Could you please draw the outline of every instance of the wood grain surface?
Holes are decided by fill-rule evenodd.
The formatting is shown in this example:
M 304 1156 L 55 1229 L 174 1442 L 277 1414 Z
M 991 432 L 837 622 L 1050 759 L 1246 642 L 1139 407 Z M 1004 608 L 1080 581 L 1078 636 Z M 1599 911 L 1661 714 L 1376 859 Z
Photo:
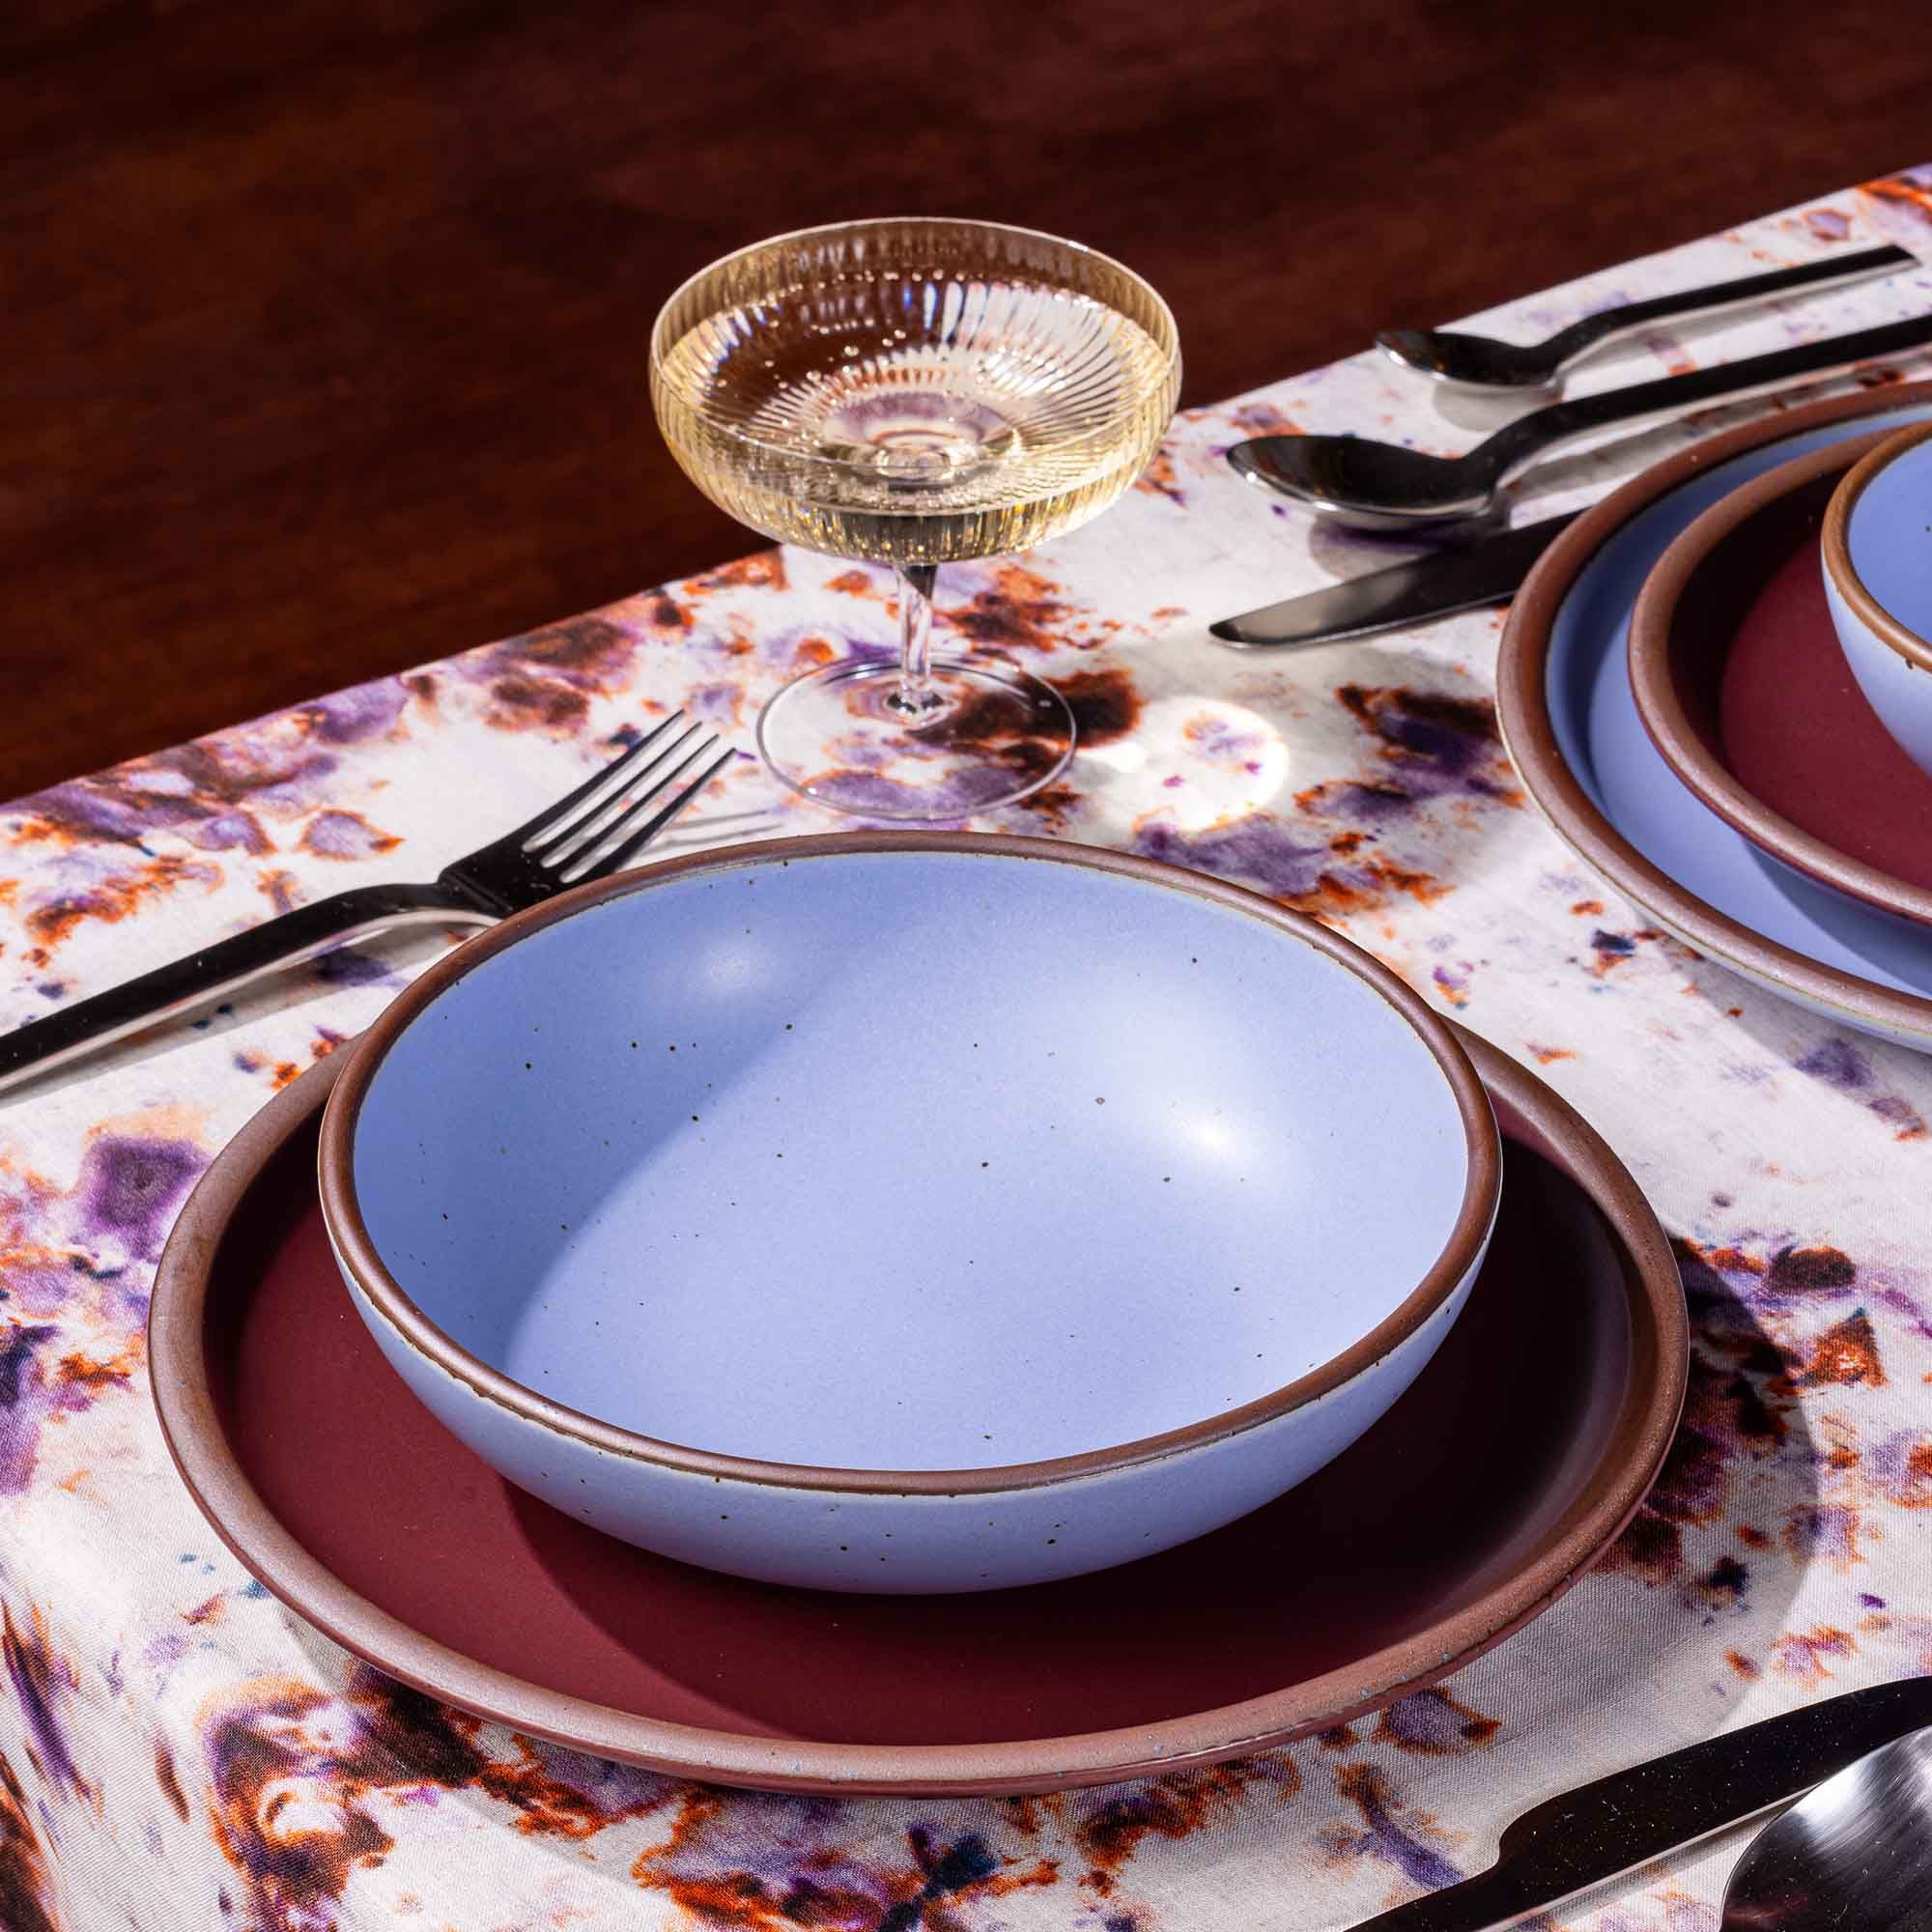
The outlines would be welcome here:
M 1923 18 L 1899 4 L 1385 0 L 1095 0 L 1095 4 L 680 4 L 160 0 L 142 6 L 22 0 L 0 12 L 0 254 L 8 355 L 0 366 L 0 798 L 292 700 L 564 615 L 752 547 L 676 472 L 652 428 L 643 339 L 661 297 L 709 257 L 765 233 L 855 213 L 952 211 L 1066 232 L 1130 261 L 1169 296 L 1183 331 L 1189 402 L 1208 400 L 1350 353 L 1389 321 L 1435 322 L 1932 156 Z

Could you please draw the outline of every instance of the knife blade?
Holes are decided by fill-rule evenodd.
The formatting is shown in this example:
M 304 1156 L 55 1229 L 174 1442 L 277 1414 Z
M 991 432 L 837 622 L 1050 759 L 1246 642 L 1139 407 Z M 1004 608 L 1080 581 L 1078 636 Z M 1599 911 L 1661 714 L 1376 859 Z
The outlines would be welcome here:
M 1873 1749 L 1932 1722 L 1932 1676 L 1897 1681 L 1836 1696 L 1698 1743 L 1549 1799 L 1518 1816 L 1503 1832 L 1495 1863 L 1470 1877 L 1362 1921 L 1353 1932 L 1487 1932 L 1548 1909 L 1626 1872 L 1699 1842 L 1794 1799 Z
M 1580 511 L 1500 531 L 1476 543 L 1420 556 L 1210 625 L 1210 636 L 1236 648 L 1302 648 L 1400 627 L 1511 599 L 1534 563 Z

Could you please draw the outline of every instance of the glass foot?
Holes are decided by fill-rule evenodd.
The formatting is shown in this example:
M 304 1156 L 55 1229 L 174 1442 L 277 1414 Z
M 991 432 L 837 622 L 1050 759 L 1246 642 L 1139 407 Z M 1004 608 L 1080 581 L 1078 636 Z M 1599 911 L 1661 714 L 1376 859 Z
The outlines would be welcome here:
M 929 685 L 939 706 L 916 718 L 895 708 L 900 674 L 897 664 L 858 659 L 836 664 L 788 684 L 767 704 L 757 724 L 758 746 L 768 767 L 787 785 L 817 804 L 869 819 L 952 822 L 1022 799 L 1045 786 L 1065 769 L 1073 750 L 1076 724 L 1064 696 L 1030 673 L 941 657 L 931 664 Z

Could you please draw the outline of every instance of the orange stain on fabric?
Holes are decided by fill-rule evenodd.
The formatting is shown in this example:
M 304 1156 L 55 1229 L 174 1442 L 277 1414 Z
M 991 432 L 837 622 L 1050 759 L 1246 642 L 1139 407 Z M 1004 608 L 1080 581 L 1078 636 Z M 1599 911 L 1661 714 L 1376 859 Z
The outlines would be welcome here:
M 689 581 L 684 587 L 690 593 L 699 596 L 721 589 L 741 588 L 785 589 L 787 581 L 782 552 L 775 548 L 747 555 Z
M 96 1393 L 109 1386 L 128 1384 L 145 1359 L 144 1336 L 137 1333 L 127 1340 L 115 1354 L 103 1360 L 99 1360 L 77 1351 L 62 1356 L 54 1367 L 53 1379 L 57 1384 Z
M 1798 1379 L 1801 1385 L 1839 1384 L 1883 1387 L 1887 1378 L 1880 1360 L 1876 1338 L 1870 1320 L 1862 1309 L 1822 1333 L 1812 1346 L 1810 1354 Z
M 43 949 L 55 949 L 82 924 L 91 922 L 117 923 L 151 899 L 165 895 L 185 884 L 196 883 L 213 888 L 221 882 L 220 867 L 174 854 L 162 854 L 130 873 L 118 875 L 30 910 L 24 922 L 27 932 Z
M 1184 500 L 1179 482 L 1172 455 L 1164 449 L 1152 461 L 1135 482 L 1134 489 L 1145 493 L 1158 495 L 1178 503 Z

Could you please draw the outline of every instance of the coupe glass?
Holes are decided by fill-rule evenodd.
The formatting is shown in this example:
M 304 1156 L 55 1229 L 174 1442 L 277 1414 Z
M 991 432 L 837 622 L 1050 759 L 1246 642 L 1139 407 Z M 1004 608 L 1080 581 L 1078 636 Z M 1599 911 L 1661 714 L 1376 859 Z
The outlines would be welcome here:
M 891 565 L 897 575 L 899 659 L 863 652 L 817 668 L 781 689 L 758 721 L 759 749 L 780 779 L 815 801 L 874 819 L 952 820 L 1027 796 L 1062 772 L 1073 751 L 1074 720 L 1063 696 L 1041 679 L 996 658 L 933 654 L 930 638 L 934 575 L 941 564 L 1025 549 L 1094 518 L 1129 486 L 1152 457 L 1173 412 L 1180 374 L 1177 330 L 1167 306 L 1149 285 L 1110 258 L 1044 234 L 961 218 L 897 218 L 846 223 L 784 235 L 724 257 L 675 291 L 654 324 L 650 355 L 653 402 L 668 444 L 698 488 L 728 513 L 770 537 L 813 551 Z

